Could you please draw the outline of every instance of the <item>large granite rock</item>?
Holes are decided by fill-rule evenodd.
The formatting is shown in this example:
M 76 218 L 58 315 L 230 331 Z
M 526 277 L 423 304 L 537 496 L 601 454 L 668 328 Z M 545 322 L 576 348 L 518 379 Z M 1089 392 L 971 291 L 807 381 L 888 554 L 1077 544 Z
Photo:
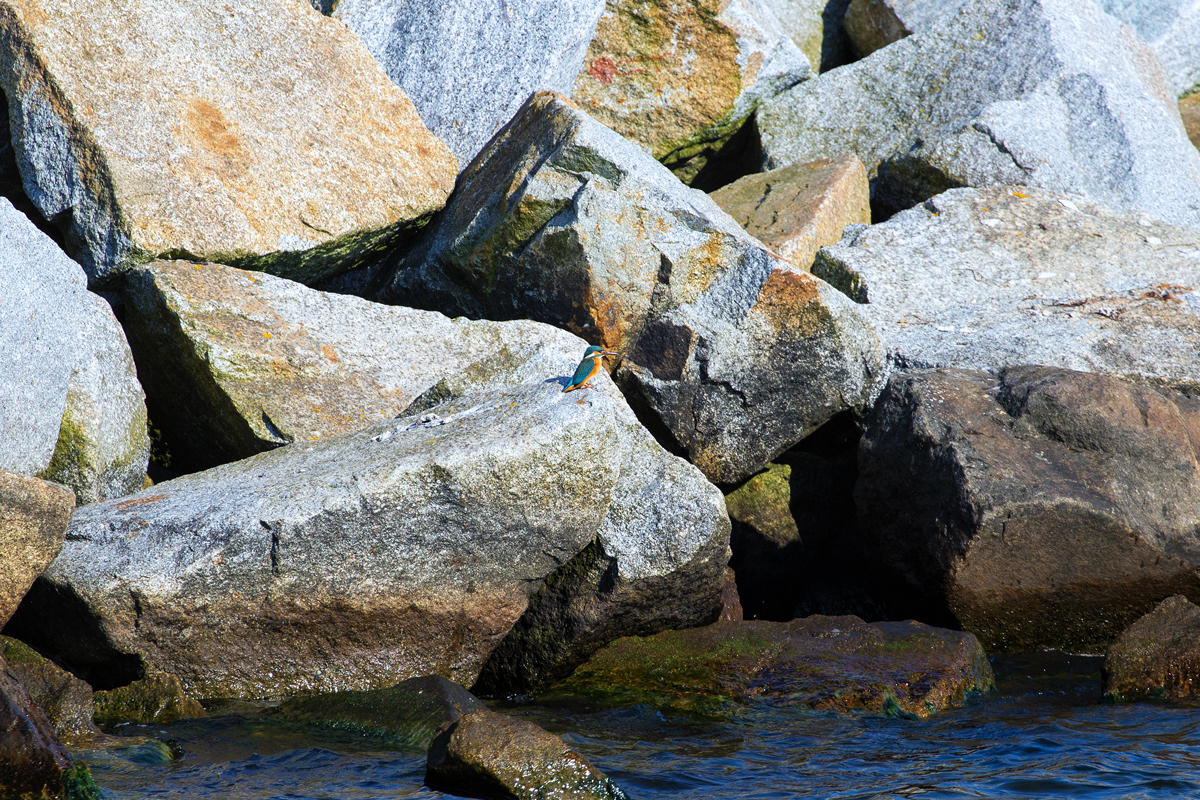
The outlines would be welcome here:
M 532 94 L 540 89 L 569 93 L 605 5 L 603 0 L 527 0 L 517 3 L 429 0 L 340 0 L 332 15 L 356 33 L 393 81 L 404 89 L 427 127 L 446 142 L 461 167 L 465 167 Z
M 55 735 L 50 721 L 18 680 L 9 670 L 4 659 L 0 657 L 0 796 L 15 798 L 19 800 L 97 800 L 101 795 L 85 765 L 74 761 Z
M 158 261 L 130 272 L 125 285 L 126 323 L 152 411 L 175 470 L 195 471 L 242 458 L 291 442 L 325 438 L 398 416 L 417 400 L 416 411 L 473 389 L 494 388 L 552 377 L 563 363 L 579 359 L 586 345 L 571 334 L 533 321 L 494 322 L 450 319 L 436 312 L 384 306 L 353 297 L 316 291 L 289 280 L 218 265 Z
M 786 34 L 764 0 L 609 0 L 570 95 L 585 111 L 615 131 L 644 147 L 687 184 L 712 182 L 701 173 L 722 171 L 721 162 L 733 156 L 722 152 L 758 105 L 763 101 L 811 76 L 809 61 Z
M 1187 143 L 1170 90 L 1164 85 L 1154 57 L 1129 28 L 1097 10 L 1091 0 L 970 0 L 961 11 L 856 63 L 809 81 L 762 105 L 756 115 L 767 168 L 854 151 L 872 175 L 875 206 L 892 213 L 952 187 L 1022 185 L 1072 193 L 1119 210 L 1144 212 L 1170 223 L 1200 227 L 1200 154 Z
M 1144 215 L 1118 214 L 1067 196 L 1032 189 L 954 189 L 879 225 L 849 233 L 841 244 L 821 250 L 812 271 L 854 297 L 888 344 L 891 361 L 909 368 L 942 366 L 993 369 L 1011 364 L 1036 363 L 1115 374 L 1200 391 L 1200 232 L 1156 223 Z
M 441 207 L 452 188 L 457 165 L 444 144 L 425 129 L 404 92 L 392 84 L 352 32 L 300 2 L 194 4 L 180 0 L 120 6 L 79 2 L 44 7 L 28 0 L 8 0 L 0 5 L 0 85 L 9 100 L 13 139 L 27 194 L 46 218 L 61 221 L 70 252 L 97 282 L 146 259 L 171 254 L 248 265 L 307 281 L 353 266 Z
M 434 675 L 414 677 L 387 688 L 365 691 L 345 691 L 299 696 L 286 701 L 277 709 L 278 719 L 308 726 L 352 732 L 357 735 L 381 739 L 390 744 L 427 751 L 437 732 L 468 714 L 487 710 L 486 706 L 462 686 L 443 677 Z
M 81 325 L 77 334 L 77 360 L 68 385 L 66 401 L 54 454 L 41 476 L 73 488 L 79 505 L 128 495 L 142 488 L 146 474 L 150 447 L 145 399 L 127 339 L 108 302 L 91 292 L 85 294 Z
M 416 248 L 382 271 L 375 299 L 491 319 L 532 318 L 560 326 L 624 356 L 618 378 L 644 421 L 665 441 L 685 453 L 715 482 L 733 482 L 749 476 L 837 412 L 870 403 L 882 380 L 880 342 L 844 296 L 780 259 L 747 234 L 706 195 L 683 187 L 661 164 L 560 97 L 547 93 L 535 96 L 462 176 L 454 199 Z
M 1121 633 L 1107 649 L 1102 673 L 1103 687 L 1106 699 L 1119 702 L 1147 699 L 1186 701 L 1194 705 L 1200 698 L 1200 608 L 1181 594 L 1164 599 L 1149 613 L 1138 619 Z
M 809 270 L 820 247 L 838 243 L 847 225 L 869 224 L 871 220 L 869 184 L 865 169 L 857 157 L 851 154 L 842 157 L 792 165 L 768 172 L 749 175 L 712 193 L 712 198 L 748 232 L 800 269 Z
M 1142 40 L 1148 44 L 1158 59 L 1165 73 L 1168 85 L 1180 97 L 1200 91 L 1200 2 L 1196 0 L 1097 0 L 1097 5 L 1108 13 L 1132 26 Z
M 59 248 L 6 200 L 0 197 L 0 279 L 4 287 L 4 298 L 0 305 L 0 469 L 32 475 L 45 470 L 53 456 L 66 403 L 68 388 L 77 361 L 78 333 L 84 326 L 86 303 L 86 277 L 80 267 L 65 256 Z
M 1200 522 L 1200 398 L 1107 376 L 1043 367 L 1013 367 L 996 376 L 974 371 L 927 371 L 893 376 L 861 440 L 856 498 L 861 526 L 901 604 L 900 613 L 973 631 L 990 651 L 1055 649 L 1099 654 L 1127 624 L 1173 593 L 1200 599 L 1200 542 L 1194 534 Z
M 0 471 L 0 628 L 9 620 L 33 582 L 59 553 L 75 506 L 75 497 L 66 487 L 31 477 Z
M 969 633 L 933 628 L 913 621 L 866 623 L 854 616 L 813 616 L 784 623 L 759 621 L 725 622 L 691 630 L 667 631 L 651 637 L 621 639 L 603 649 L 548 695 L 628 706 L 644 704 L 663 710 L 714 716 L 732 715 L 747 705 L 798 706 L 827 711 L 860 712 L 924 719 L 948 709 L 960 707 L 970 695 L 994 690 L 994 678 L 988 658 L 976 637 Z
M 37 583 L 10 624 L 11 633 L 54 654 L 98 689 L 113 688 L 154 670 L 175 673 L 188 693 L 200 697 L 279 697 L 301 692 L 381 688 L 413 676 L 439 674 L 470 686 L 489 657 L 532 605 L 546 617 L 555 597 L 572 596 L 587 613 L 576 626 L 542 632 L 536 653 L 522 652 L 521 667 L 543 676 L 564 674 L 616 635 L 707 623 L 719 614 L 729 532 L 722 496 L 693 467 L 662 450 L 636 421 L 610 380 L 601 375 L 595 390 L 565 394 L 561 390 L 577 360 L 562 358 L 556 378 L 503 391 L 481 391 L 439 406 L 429 414 L 384 422 L 328 440 L 304 442 L 158 485 L 123 500 L 96 504 L 80 509 L 69 531 L 70 543 Z M 592 571 L 602 578 L 593 592 Z
M 22 642 L 5 636 L 0 636 L 0 662 L 6 663 L 10 675 L 17 679 L 40 709 L 45 713 L 54 733 L 59 739 L 78 742 L 92 738 L 100 733 L 94 722 L 93 692 L 90 686 L 44 657 Z
M 852 61 L 851 45 L 843 27 L 843 20 L 850 0 L 764 0 L 765 5 L 775 14 L 781 28 L 807 57 L 814 71 L 824 72 Z
M 456 794 L 484 797 L 510 797 L 519 800 L 542 800 L 549 798 L 568 800 L 628 800 L 628 795 L 581 754 L 569 748 L 561 738 L 530 722 L 496 713 L 484 708 L 456 720 L 439 733 L 430 747 L 427 758 L 426 784 Z

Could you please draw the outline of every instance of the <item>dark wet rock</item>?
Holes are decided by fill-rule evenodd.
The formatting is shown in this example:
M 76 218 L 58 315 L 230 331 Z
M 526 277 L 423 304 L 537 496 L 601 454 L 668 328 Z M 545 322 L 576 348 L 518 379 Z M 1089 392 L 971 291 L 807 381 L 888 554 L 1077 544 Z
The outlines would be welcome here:
M 9 673 L 19 680 L 34 701 L 45 713 L 57 737 L 70 740 L 92 737 L 100 733 L 93 720 L 93 692 L 89 685 L 44 657 L 22 642 L 5 636 L 0 636 L 0 658 L 7 663 Z
M 856 496 L 859 518 L 869 547 L 892 582 L 900 613 L 973 631 L 990 651 L 1053 648 L 1071 652 L 1100 653 L 1124 627 L 1172 593 L 1200 599 L 1200 544 L 1194 534 L 1200 521 L 1200 399 L 1170 390 L 1096 374 L 1031 366 L 1007 368 L 998 376 L 968 371 L 929 371 L 895 375 L 878 403 L 861 441 Z
M 179 720 L 206 716 L 206 712 L 199 702 L 185 692 L 178 677 L 167 673 L 153 673 L 123 687 L 94 692 L 94 718 L 97 723 L 108 726 L 124 723 L 167 723 Z
M 727 568 L 722 597 L 722 609 L 718 621 L 724 622 L 739 621 L 745 618 L 744 610 L 740 598 L 736 581 L 736 572 L 731 568 Z
M 882 345 L 858 315 L 857 306 L 823 282 L 781 260 L 746 233 L 706 195 L 683 186 L 661 165 L 560 97 L 545 92 L 534 97 L 463 175 L 454 199 L 414 250 L 386 273 L 375 299 L 494 319 L 530 317 L 565 328 L 624 356 L 617 378 L 643 422 L 674 451 L 685 453 L 713 482 L 730 483 L 746 478 L 839 411 L 869 404 L 882 382 Z
M 642 146 L 690 186 L 702 182 L 730 156 L 726 149 L 757 105 L 812 75 L 809 61 L 784 31 L 764 0 L 736 0 L 688 2 L 673 0 L 609 0 L 570 94 L 584 111 L 627 139 Z
M 858 157 L 851 154 L 837 158 L 797 164 L 748 176 L 711 193 L 712 198 L 748 232 L 801 270 L 809 270 L 818 249 L 839 242 L 847 225 L 871 223 L 869 186 L 865 169 Z
M 1107 699 L 1120 702 L 1147 699 L 1200 702 L 1200 608 L 1182 595 L 1175 595 L 1162 601 L 1148 614 L 1136 620 L 1113 641 L 1106 652 L 1102 676 L 1104 694 Z
M 388 79 L 353 32 L 300 3 L 241 4 L 236 12 L 221 5 L 154 2 L 121 7 L 74 1 L 50 7 L 11 3 L 0 8 L 0 84 L 10 103 L 13 142 L 27 194 L 43 215 L 63 227 L 68 250 L 95 281 L 104 281 L 146 259 L 181 256 L 249 265 L 308 281 L 349 268 L 387 246 L 443 205 L 458 171 L 449 149 L 426 129 L 406 95 Z
M 844 19 L 844 28 L 858 56 L 864 57 L 881 48 L 913 34 L 927 30 L 937 22 L 955 13 L 962 3 L 951 0 L 850 0 Z
M 75 497 L 66 487 L 31 477 L 0 471 L 0 627 L 10 619 L 34 581 L 59 553 L 75 506 Z
M 126 324 L 157 429 L 173 470 L 188 473 L 243 458 L 292 442 L 327 438 L 406 413 L 420 411 L 473 390 L 494 389 L 552 377 L 565 361 L 578 360 L 585 346 L 577 337 L 547 325 L 528 321 L 493 322 L 452 319 L 435 312 L 375 304 L 359 298 L 316 291 L 294 281 L 219 265 L 158 261 L 131 271 L 125 281 Z
M 974 634 L 930 627 L 913 621 L 866 623 L 854 616 L 815 616 L 784 622 L 755 621 L 721 622 L 703 628 L 666 632 L 650 637 L 621 639 L 602 650 L 550 693 L 550 697 L 582 697 L 614 704 L 646 703 L 657 708 L 704 715 L 728 715 L 749 704 L 774 704 L 843 712 L 863 712 L 924 719 L 948 708 L 960 707 L 969 695 L 992 690 L 994 681 L 990 663 Z
M 85 764 L 74 762 L 55 735 L 51 723 L 20 682 L 9 670 L 4 659 L 0 657 L 0 795 L 17 800 L 92 800 L 101 796 Z
M 391 744 L 427 751 L 437 731 L 469 714 L 488 710 L 477 698 L 460 685 L 440 676 L 422 676 L 409 679 L 389 688 L 366 691 L 348 691 L 302 696 L 287 700 L 279 707 L 278 719 L 347 731 L 355 734 L 379 738 Z
M 409 0 L 397 3 L 374 0 L 339 0 L 332 14 L 357 34 L 394 83 L 402 87 L 427 127 L 446 142 L 461 168 L 466 166 L 533 93 L 545 89 L 569 94 L 605 5 L 604 0 L 539 0 L 505 4 L 462 0 Z
M 1125 25 L 1099 11 L 1090 0 L 969 0 L 961 11 L 858 62 L 806 82 L 763 104 L 755 114 L 768 169 L 854 151 L 862 159 L 872 179 L 874 207 L 889 215 L 951 188 L 1020 185 L 1076 194 L 1116 210 L 1145 213 L 1170 223 L 1200 228 L 1200 155 L 1187 141 L 1175 111 L 1175 94 L 1164 85 L 1154 56 Z
M 626 793 L 590 763 L 586 757 L 568 748 L 562 739 L 527 721 L 484 710 L 465 715 L 440 732 L 430 746 L 427 761 L 426 784 L 456 794 L 489 797 L 511 797 L 520 800 L 542 800 L 547 797 L 567 800 L 628 800 Z
M 628 632 L 704 624 L 718 617 L 728 551 L 728 523 L 722 495 L 693 466 L 663 451 L 641 427 L 606 374 L 599 375 L 595 389 L 564 394 L 560 388 L 578 361 L 564 356 L 550 381 L 466 395 L 429 411 L 318 442 L 300 442 L 222 467 L 161 483 L 125 499 L 87 506 L 73 519 L 69 543 L 28 596 L 11 624 L 14 634 L 59 658 L 98 689 L 115 688 L 154 671 L 172 672 L 191 696 L 261 698 L 334 690 L 382 688 L 414 676 L 440 674 L 469 686 L 507 637 L 504 667 L 533 685 L 567 673 L 605 643 Z
M 1177 386 L 1197 394 L 1200 386 L 1200 231 L 1157 223 L 1144 214 L 1119 213 L 1061 194 L 1029 188 L 954 189 L 876 225 L 849 233 L 842 242 L 819 252 L 812 271 L 862 303 L 861 309 L 887 343 L 891 363 L 902 368 L 956 367 L 995 370 L 1009 365 L 1034 363 L 1109 374 Z

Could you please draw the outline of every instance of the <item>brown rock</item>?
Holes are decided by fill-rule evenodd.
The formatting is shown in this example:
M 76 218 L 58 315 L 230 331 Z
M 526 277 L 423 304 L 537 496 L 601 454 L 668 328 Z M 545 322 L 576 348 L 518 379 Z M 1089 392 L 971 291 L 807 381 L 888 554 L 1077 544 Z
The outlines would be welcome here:
M 692 184 L 713 155 L 726 145 L 761 100 L 810 76 L 808 60 L 782 31 L 773 15 L 756 0 L 609 0 L 570 95 L 583 109 L 609 127 L 647 149 L 686 183 Z
M 855 223 L 871 224 L 869 185 L 865 168 L 856 155 L 849 154 L 841 157 L 797 164 L 745 177 L 712 193 L 713 199 L 747 231 L 797 267 L 808 270 L 819 248 L 838 243 L 846 226 Z
M 95 720 L 101 724 L 108 725 L 124 722 L 149 723 L 165 723 L 179 720 L 206 716 L 206 712 L 199 702 L 186 694 L 178 677 L 172 674 L 158 672 L 125 686 L 110 690 L 96 692 L 94 696 L 95 710 Z
M 433 787 L 474 796 L 499 796 L 533 800 L 556 798 L 563 800 L 622 800 L 628 796 L 583 756 L 567 747 L 562 739 L 527 721 L 484 710 L 466 715 L 443 730 L 435 738 L 428 752 L 426 783 Z
M 93 721 L 93 692 L 89 685 L 44 657 L 22 642 L 8 637 L 0 636 L 0 655 L 7 663 L 10 674 L 20 681 L 31 697 L 45 713 L 56 735 L 61 739 L 86 738 L 100 734 Z
M 862 58 L 883 47 L 913 34 L 902 18 L 904 6 L 909 5 L 905 0 L 850 0 L 843 22 L 843 26 L 857 55 Z
M 29 0 L 9 0 L 0 5 L 0 84 L 15 109 L 13 139 L 32 200 L 48 220 L 63 216 L 72 253 L 94 281 L 150 258 L 171 254 L 244 265 L 307 281 L 352 267 L 444 204 L 458 170 L 446 145 L 427 131 L 406 94 L 390 81 L 359 40 L 346 26 L 321 16 L 307 2 L 195 4 L 182 1 L 117 5 L 74 2 L 49 6 Z
M 74 764 L 69 754 L 55 736 L 50 722 L 19 681 L 8 669 L 4 660 L 0 657 L 0 796 L 17 800 L 43 800 L 47 798 L 60 798 L 64 800 L 89 800 L 100 796 L 85 764 Z
M 1200 543 L 1194 534 L 1200 522 L 1200 399 L 1178 392 L 1096 374 L 1045 367 L 1013 367 L 996 376 L 970 371 L 926 371 L 893 376 L 861 440 L 856 502 L 868 544 L 893 582 L 901 613 L 970 630 L 991 650 L 1054 650 L 1100 653 L 1124 627 L 1171 593 L 1200 599 Z
M 1106 652 L 1102 675 L 1105 698 L 1115 701 L 1127 701 L 1147 699 L 1200 701 L 1200 608 L 1181 595 L 1175 595 L 1162 601 L 1148 614 L 1140 618 L 1122 632 L 1112 643 Z
M 1193 145 L 1200 149 L 1200 93 L 1182 98 L 1179 102 L 1179 112 L 1189 139 Z
M 866 623 L 854 616 L 813 616 L 784 623 L 763 621 L 720 622 L 706 627 L 664 632 L 651 637 L 625 637 L 604 648 L 552 692 L 553 697 L 582 697 L 625 705 L 642 704 L 689 713 L 721 716 L 749 704 L 765 703 L 833 711 L 883 713 L 888 715 L 927 718 L 942 710 L 961 706 L 968 695 L 993 689 L 994 679 L 989 661 L 974 634 L 934 628 L 913 621 Z
M 58 554 L 63 544 L 66 529 L 75 506 L 75 494 L 66 487 L 31 477 L 0 471 L 0 627 L 9 620 L 33 582 Z

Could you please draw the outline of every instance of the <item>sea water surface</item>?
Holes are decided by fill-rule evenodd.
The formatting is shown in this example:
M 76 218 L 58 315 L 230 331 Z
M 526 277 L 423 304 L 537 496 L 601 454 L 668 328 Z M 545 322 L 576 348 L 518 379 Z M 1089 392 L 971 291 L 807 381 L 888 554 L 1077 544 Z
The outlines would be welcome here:
M 929 721 L 845 716 L 786 708 L 756 708 L 722 721 L 666 716 L 646 706 L 607 708 L 586 704 L 510 700 L 491 704 L 498 710 L 526 718 L 564 737 L 637 800 L 677 798 L 845 798 L 1200 798 L 1200 709 L 1153 704 L 1113 705 L 1101 701 L 1099 675 L 1101 659 L 1047 653 L 993 658 L 999 690 Z M 387 749 L 375 741 L 339 734 L 290 732 L 243 712 L 155 727 L 127 726 L 122 733 L 168 739 L 183 755 L 171 763 L 144 750 L 82 752 L 106 798 L 187 798 L 221 800 L 315 799 L 346 800 L 447 796 L 423 786 L 424 753 Z

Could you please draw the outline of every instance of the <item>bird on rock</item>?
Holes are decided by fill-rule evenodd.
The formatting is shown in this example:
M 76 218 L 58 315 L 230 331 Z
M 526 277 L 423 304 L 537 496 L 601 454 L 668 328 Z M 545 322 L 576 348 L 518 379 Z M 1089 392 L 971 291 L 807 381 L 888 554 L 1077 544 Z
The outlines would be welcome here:
M 598 346 L 589 346 L 586 351 L 580 364 L 574 374 L 570 382 L 562 391 L 567 392 L 583 388 L 591 388 L 590 381 L 601 368 L 603 356 L 615 356 L 619 354 L 604 349 Z

